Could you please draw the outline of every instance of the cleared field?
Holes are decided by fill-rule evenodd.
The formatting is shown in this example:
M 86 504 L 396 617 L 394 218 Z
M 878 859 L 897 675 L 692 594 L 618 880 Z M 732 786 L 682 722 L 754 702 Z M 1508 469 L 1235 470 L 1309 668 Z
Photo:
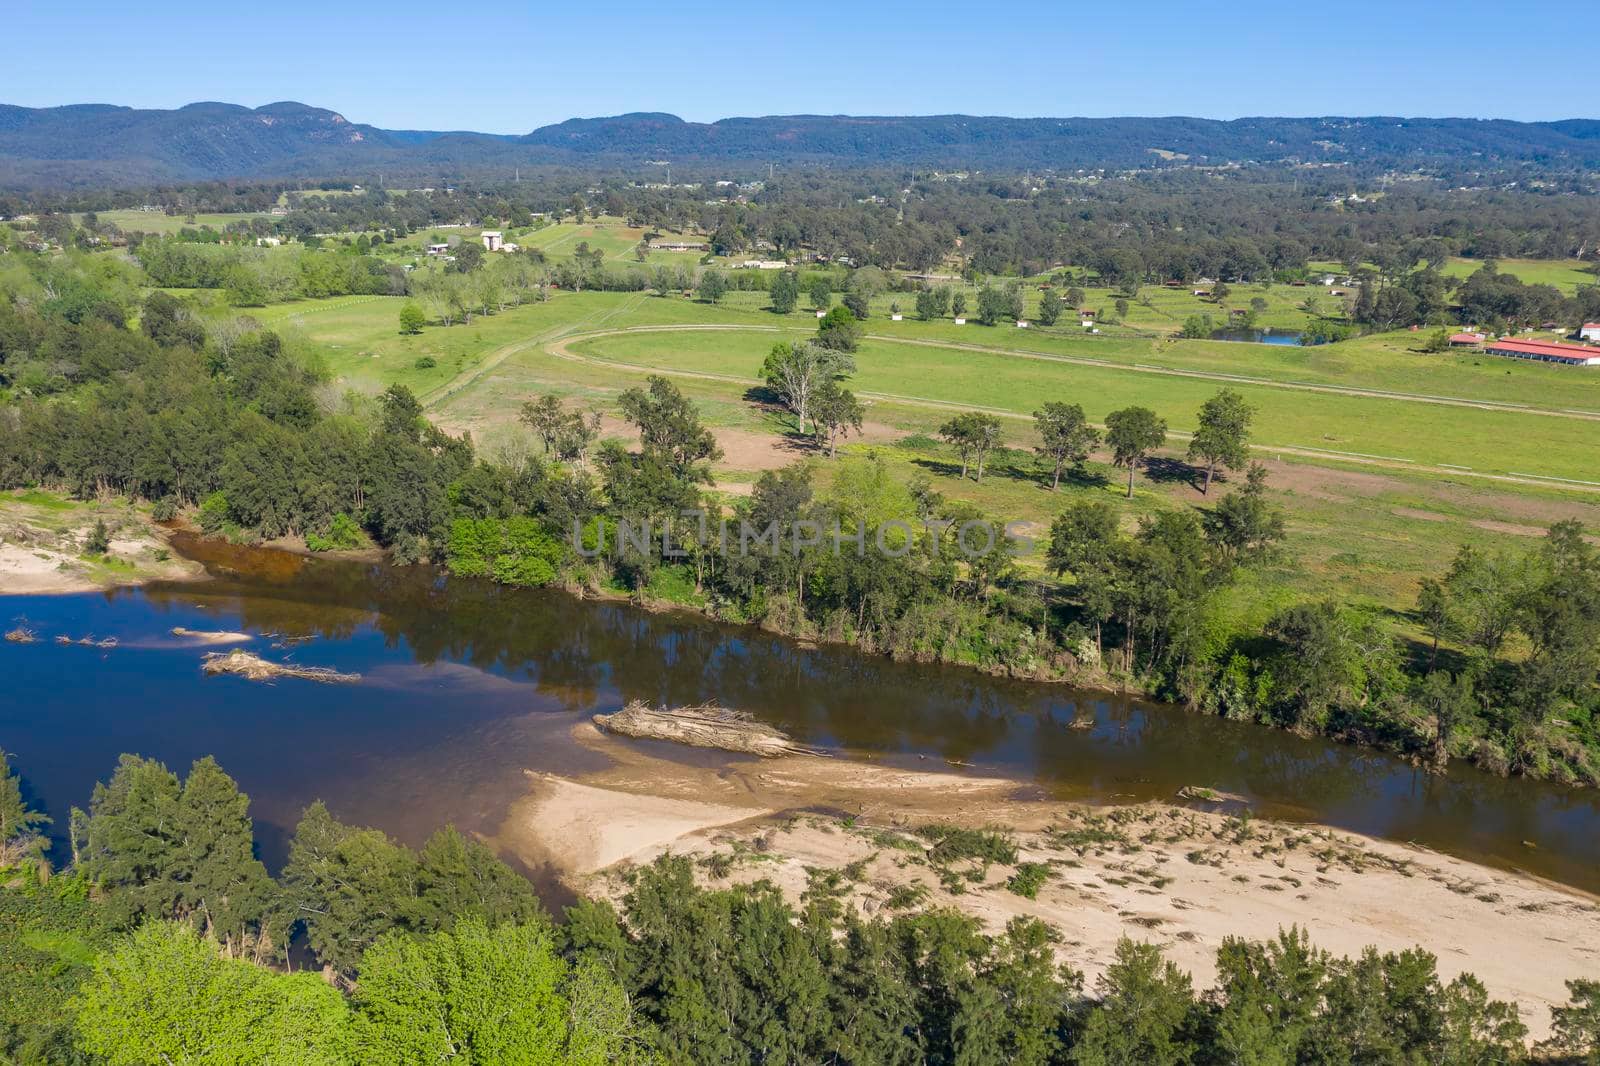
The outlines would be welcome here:
M 1511 274 L 1527 284 L 1546 284 L 1555 286 L 1571 296 L 1579 285 L 1600 285 L 1600 277 L 1595 273 L 1596 263 L 1577 260 L 1549 260 L 1503 259 L 1497 261 L 1499 272 Z M 1485 263 L 1481 260 L 1451 258 L 1442 269 L 1443 274 L 1464 278 L 1482 268 Z
M 1595 481 L 1600 425 L 1597 421 L 1325 392 L 1312 393 L 1272 386 L 1235 383 L 1234 387 L 1258 408 L 1256 437 L 1265 446 L 1318 450 L 1433 465 L 1455 465 L 1476 470 Z M 862 344 L 852 385 L 861 392 L 890 398 L 982 407 L 1026 416 L 1047 398 L 1081 403 L 1092 419 L 1099 420 L 1112 410 L 1135 404 L 1150 407 L 1166 418 L 1174 432 L 1191 430 L 1197 407 L 1221 386 L 1217 381 L 1112 367 L 1090 366 L 989 352 L 887 342 L 873 338 Z M 755 381 L 760 363 L 773 338 L 761 333 L 720 331 L 639 333 L 580 341 L 571 350 L 589 358 L 675 372 L 721 374 Z
M 197 229 L 205 225 L 221 231 L 229 222 L 272 217 L 263 212 L 247 213 L 203 213 L 194 215 L 191 223 L 186 215 L 169 215 L 159 212 L 149 212 L 130 209 L 99 212 L 98 217 L 101 222 L 114 224 L 124 232 L 140 232 L 162 234 L 174 234 L 185 228 Z M 74 222 L 81 222 L 82 215 L 74 215 Z

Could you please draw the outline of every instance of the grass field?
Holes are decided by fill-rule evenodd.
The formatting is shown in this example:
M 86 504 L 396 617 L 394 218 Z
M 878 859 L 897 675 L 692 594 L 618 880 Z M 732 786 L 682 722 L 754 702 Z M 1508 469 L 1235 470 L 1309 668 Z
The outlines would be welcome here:
M 1567 295 L 1572 295 L 1579 285 L 1600 285 L 1600 277 L 1595 272 L 1596 263 L 1577 260 L 1554 260 L 1501 259 L 1496 262 L 1500 272 L 1510 274 L 1527 284 L 1546 284 L 1555 286 Z M 1484 261 L 1459 258 L 1451 258 L 1441 271 L 1447 275 L 1464 278 L 1482 268 Z
M 202 213 L 194 215 L 194 221 L 189 223 L 187 215 L 169 215 L 159 212 L 151 212 L 130 209 L 98 212 L 100 222 L 113 224 L 125 232 L 140 232 L 162 234 L 175 234 L 185 227 L 196 229 L 206 225 L 220 231 L 230 222 L 271 217 L 263 213 Z M 82 215 L 74 215 L 74 222 L 81 221 Z

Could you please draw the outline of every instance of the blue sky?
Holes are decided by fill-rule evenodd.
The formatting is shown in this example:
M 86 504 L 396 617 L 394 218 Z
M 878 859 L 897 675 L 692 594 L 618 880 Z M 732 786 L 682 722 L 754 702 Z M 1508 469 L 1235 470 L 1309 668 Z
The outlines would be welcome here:
M 1405 115 L 1549 119 L 1600 115 L 1592 49 L 1577 43 L 1593 36 L 1595 0 L 1527 0 L 1521 3 L 1334 0 L 1055 3 L 1002 5 L 813 0 L 783 4 L 657 0 L 651 3 L 355 2 L 223 4 L 176 0 L 154 4 L 11 0 L 0 8 L 7 43 L 0 64 L 0 102 L 36 107 L 90 101 L 166 108 L 205 98 L 254 106 L 286 98 L 331 108 L 356 121 L 389 127 L 521 133 L 563 118 L 664 110 L 692 120 L 782 113 L 929 114 L 957 112 L 1025 116 L 1194 115 Z

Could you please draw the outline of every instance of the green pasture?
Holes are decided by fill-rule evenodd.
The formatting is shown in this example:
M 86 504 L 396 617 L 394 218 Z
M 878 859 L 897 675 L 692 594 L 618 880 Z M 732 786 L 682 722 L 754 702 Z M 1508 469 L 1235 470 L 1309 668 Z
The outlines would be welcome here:
M 149 212 L 132 209 L 97 212 L 99 222 L 113 224 L 125 232 L 140 232 L 160 234 L 174 234 L 185 228 L 196 229 L 206 225 L 220 232 L 229 222 L 272 217 L 264 213 L 200 213 L 193 216 L 194 221 L 188 221 L 190 215 L 170 215 L 160 212 Z M 74 222 L 81 222 L 82 215 L 74 215 Z
M 1312 449 L 1434 465 L 1454 465 L 1484 471 L 1596 480 L 1595 458 L 1600 422 L 1508 411 L 1434 405 L 1380 397 L 1304 392 L 1268 386 L 1233 384 L 1257 408 L 1256 437 L 1263 445 L 1292 449 Z M 872 338 L 862 343 L 852 384 L 858 391 L 905 399 L 984 407 L 1026 416 L 1048 398 L 1080 403 L 1094 421 L 1121 407 L 1138 404 L 1156 410 L 1179 433 L 1193 429 L 1195 410 L 1222 385 L 1210 380 L 1009 356 L 997 353 L 893 343 Z M 595 359 L 670 371 L 727 374 L 754 380 L 772 336 L 732 331 L 698 333 L 672 332 L 604 337 L 576 344 L 574 351 Z

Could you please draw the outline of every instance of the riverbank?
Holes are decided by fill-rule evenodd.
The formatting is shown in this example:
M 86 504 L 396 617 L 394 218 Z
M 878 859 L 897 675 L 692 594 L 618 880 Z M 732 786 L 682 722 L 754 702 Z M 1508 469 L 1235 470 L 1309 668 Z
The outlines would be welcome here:
M 1017 915 L 1036 916 L 1060 931 L 1059 958 L 1095 978 L 1123 935 L 1157 943 L 1203 987 L 1213 979 L 1215 951 L 1227 935 L 1261 940 L 1297 924 L 1321 947 L 1340 955 L 1421 946 L 1437 956 L 1443 976 L 1474 972 L 1494 995 L 1516 1001 L 1536 1037 L 1547 1031 L 1550 1006 L 1567 1002 L 1564 980 L 1600 973 L 1600 900 L 1517 872 L 1496 870 L 1426 850 L 1313 825 L 1266 821 L 1212 804 L 1099 807 L 1050 801 L 1019 780 L 895 768 L 849 759 L 793 758 L 697 766 L 652 753 L 661 749 L 605 737 L 585 721 L 571 731 L 576 743 L 613 761 L 607 769 L 577 777 L 532 773 L 529 794 L 513 808 L 494 843 L 531 866 L 552 867 L 575 892 L 614 898 L 626 891 L 627 870 L 667 852 L 693 855 L 703 883 L 718 887 L 767 878 L 793 899 L 824 891 L 870 915 L 888 916 L 905 907 L 950 906 L 975 916 L 992 932 Z M 999 826 L 1016 849 L 1011 861 L 984 862 L 927 832 L 933 824 L 978 830 Z
M 203 576 L 203 567 L 178 555 L 168 546 L 167 531 L 152 521 L 147 510 L 120 499 L 108 501 L 79 501 L 37 490 L 0 493 L 0 595 L 67 594 L 140 584 L 155 580 L 185 580 Z M 89 539 L 98 521 L 105 523 L 109 543 L 105 553 L 88 553 Z

